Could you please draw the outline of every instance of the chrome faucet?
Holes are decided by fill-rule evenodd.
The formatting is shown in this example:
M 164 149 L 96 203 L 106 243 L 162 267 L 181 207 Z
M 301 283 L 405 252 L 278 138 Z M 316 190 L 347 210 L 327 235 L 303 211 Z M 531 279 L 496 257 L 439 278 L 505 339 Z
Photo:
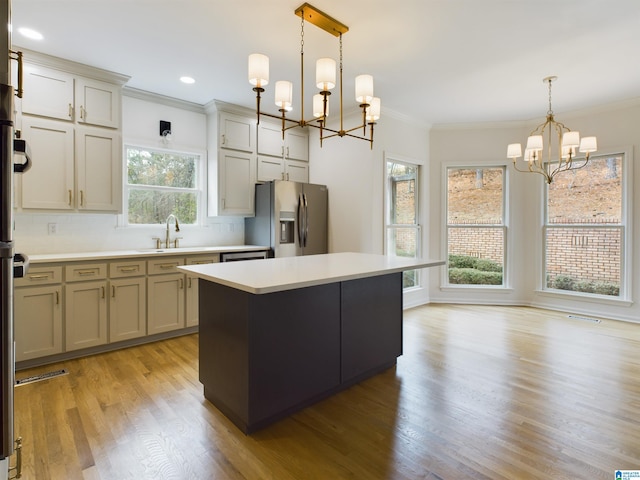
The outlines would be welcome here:
M 178 232 L 180 231 L 179 224 L 177 217 L 173 214 L 171 214 L 167 217 L 166 222 L 166 233 L 165 242 L 166 248 L 170 248 L 171 241 L 170 238 L 170 222 L 172 218 L 175 224 L 175 231 Z M 177 238 L 175 241 L 175 247 L 177 247 Z

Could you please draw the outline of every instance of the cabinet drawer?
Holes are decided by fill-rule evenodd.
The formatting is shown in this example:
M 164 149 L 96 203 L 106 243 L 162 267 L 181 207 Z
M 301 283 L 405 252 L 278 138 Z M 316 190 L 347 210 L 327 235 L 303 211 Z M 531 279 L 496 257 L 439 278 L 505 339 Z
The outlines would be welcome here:
M 107 266 L 104 262 L 99 264 L 87 264 L 69 265 L 65 266 L 65 279 L 67 282 L 84 281 L 88 280 L 105 279 L 107 275 Z
M 43 266 L 41 267 L 29 267 L 27 273 L 24 277 L 15 279 L 15 287 L 38 285 L 43 285 L 61 283 L 62 279 L 62 266 L 53 266 L 47 267 Z
M 109 278 L 121 278 L 128 277 L 141 276 L 146 274 L 146 265 L 145 261 L 128 261 L 124 262 L 120 262 L 114 263 L 109 264 Z
M 184 258 L 169 257 L 169 258 L 156 259 L 147 261 L 147 266 L 148 274 L 151 275 L 174 273 L 178 272 L 176 267 L 184 265 Z
M 187 265 L 197 265 L 215 263 L 219 263 L 219 254 L 214 254 L 216 255 L 199 256 L 187 257 L 186 262 Z

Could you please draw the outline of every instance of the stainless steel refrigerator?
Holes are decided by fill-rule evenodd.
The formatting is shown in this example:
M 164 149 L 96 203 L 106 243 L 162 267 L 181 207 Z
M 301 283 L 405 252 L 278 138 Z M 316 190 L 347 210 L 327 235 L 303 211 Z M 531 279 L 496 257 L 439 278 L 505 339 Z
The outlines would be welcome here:
M 14 451 L 13 412 L 13 398 L 15 378 L 13 323 L 13 308 L 14 276 L 23 276 L 28 259 L 22 255 L 14 253 L 13 230 L 13 174 L 26 171 L 30 164 L 26 145 L 23 140 L 15 138 L 13 118 L 14 114 L 14 89 L 11 85 L 11 75 L 10 58 L 15 56 L 11 51 L 10 14 L 11 16 L 10 2 L 3 1 L 0 5 L 0 54 L 4 60 L 0 61 L 0 413 L 2 417 L 0 444 L 0 466 Z M 16 151 L 24 153 L 27 159 L 25 163 L 13 164 L 14 146 Z M 17 78 L 21 78 L 21 66 Z
M 271 256 L 282 257 L 319 254 L 328 253 L 328 191 L 326 186 L 313 184 L 277 180 L 255 186 L 255 217 L 245 218 L 245 243 L 249 244 L 271 246 Z

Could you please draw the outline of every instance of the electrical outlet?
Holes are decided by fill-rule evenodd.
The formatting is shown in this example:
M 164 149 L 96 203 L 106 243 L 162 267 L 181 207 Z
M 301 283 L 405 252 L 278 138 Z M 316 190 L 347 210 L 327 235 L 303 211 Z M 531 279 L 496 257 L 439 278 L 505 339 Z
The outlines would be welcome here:
M 58 227 L 57 223 L 49 223 L 48 226 L 48 234 L 50 235 L 54 235 L 58 233 Z

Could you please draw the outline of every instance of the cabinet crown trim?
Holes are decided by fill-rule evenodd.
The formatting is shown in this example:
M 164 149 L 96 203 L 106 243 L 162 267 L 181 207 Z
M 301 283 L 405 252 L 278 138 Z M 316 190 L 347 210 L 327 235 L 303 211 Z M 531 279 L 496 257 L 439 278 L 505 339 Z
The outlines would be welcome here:
M 59 70 L 69 73 L 84 76 L 92 79 L 116 84 L 121 86 L 128 82 L 131 77 L 126 75 L 90 66 L 62 58 L 49 55 L 23 48 L 19 46 L 15 46 L 12 48 L 23 52 L 25 62 Z

